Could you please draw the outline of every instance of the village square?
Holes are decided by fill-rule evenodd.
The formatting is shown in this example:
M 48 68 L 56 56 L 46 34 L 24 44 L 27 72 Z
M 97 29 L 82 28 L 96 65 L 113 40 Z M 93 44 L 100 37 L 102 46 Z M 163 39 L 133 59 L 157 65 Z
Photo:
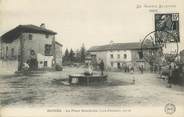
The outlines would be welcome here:
M 69 3 L 64 0 L 64 4 L 51 3 L 55 5 L 50 6 L 51 2 L 45 3 L 50 7 L 46 7 L 45 10 L 40 10 L 40 6 L 35 6 L 34 10 L 29 10 L 33 7 L 27 3 L 22 3 L 21 7 L 25 8 L 25 14 L 21 10 L 20 17 L 16 18 L 9 18 L 10 20 L 3 20 L 2 27 L 0 31 L 0 109 L 21 107 L 48 107 L 71 106 L 90 106 L 121 107 L 134 107 L 139 106 L 144 108 L 149 107 L 163 107 L 163 113 L 172 114 L 176 111 L 175 108 L 183 107 L 184 103 L 184 62 L 183 29 L 181 28 L 182 20 L 179 20 L 182 16 L 180 12 L 149 12 L 145 14 L 141 10 L 137 10 L 136 3 L 129 14 L 121 5 L 125 4 L 121 2 L 83 2 L 88 5 L 85 8 L 81 1 L 74 4 Z M 56 8 L 61 10 L 56 12 Z M 12 4 L 6 2 L 3 4 Z M 30 8 L 23 7 L 27 5 Z M 15 11 L 10 8 L 10 11 Z M 121 13 L 126 14 L 121 16 Z
M 142 42 L 122 43 L 116 43 L 110 42 L 110 44 L 99 46 L 94 46 L 86 50 L 84 43 L 79 51 L 75 51 L 66 49 L 65 52 L 62 52 L 63 45 L 54 40 L 57 33 L 46 28 L 45 24 L 41 24 L 40 26 L 30 25 L 20 25 L 6 33 L 1 38 L 1 71 L 0 76 L 1 96 L 0 100 L 1 102 L 1 106 L 12 106 L 16 105 L 35 106 L 49 105 L 53 106 L 58 104 L 71 105 L 104 105 L 119 106 L 123 105 L 126 106 L 145 105 L 154 106 L 163 105 L 167 103 L 173 103 L 177 105 L 183 104 L 184 87 L 183 86 L 183 50 L 173 60 L 174 64 L 177 65 L 177 69 L 173 71 L 171 76 L 170 75 L 170 64 L 163 65 L 160 61 L 159 56 L 153 55 L 157 57 L 148 56 L 146 59 L 144 56 L 150 53 L 158 53 L 160 47 L 150 45 L 149 40 L 144 47 Z M 172 77 L 172 81 L 170 81 L 168 77 Z

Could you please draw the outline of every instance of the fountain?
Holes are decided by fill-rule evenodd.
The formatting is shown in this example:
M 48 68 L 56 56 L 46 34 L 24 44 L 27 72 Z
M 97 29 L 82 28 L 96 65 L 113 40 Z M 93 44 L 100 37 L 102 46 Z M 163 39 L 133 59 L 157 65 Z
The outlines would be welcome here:
M 77 74 L 75 74 L 69 75 L 69 77 L 68 81 L 70 85 L 73 84 L 86 85 L 90 85 L 88 84 L 94 83 L 103 82 L 107 80 L 107 75 L 104 75 L 99 73 L 95 73 L 93 72 L 93 68 L 91 64 L 88 64 L 88 70 L 83 73 Z

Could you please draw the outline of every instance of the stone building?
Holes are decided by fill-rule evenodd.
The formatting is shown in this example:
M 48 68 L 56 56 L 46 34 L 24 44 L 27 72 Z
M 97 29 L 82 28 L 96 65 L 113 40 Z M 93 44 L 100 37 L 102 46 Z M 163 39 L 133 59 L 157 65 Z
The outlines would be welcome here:
M 101 60 L 103 60 L 105 65 L 105 68 L 108 69 L 121 69 L 128 66 L 132 66 L 136 69 L 137 68 L 139 68 L 139 66 L 143 66 L 145 69 L 149 69 L 150 67 L 150 66 L 147 61 L 146 62 L 143 56 L 142 50 L 146 53 L 152 53 L 153 51 L 157 51 L 158 48 L 156 48 L 150 45 L 145 48 L 141 48 L 141 43 L 137 42 L 132 42 L 134 43 L 115 43 L 99 46 L 94 46 L 92 47 L 87 51 L 91 54 L 92 58 L 92 62 L 97 63 Z
M 57 61 L 56 60 L 56 46 L 59 44 L 56 44 L 55 40 L 55 36 L 57 33 L 51 30 L 47 29 L 46 30 L 45 24 L 41 24 L 39 28 L 39 26 L 31 25 L 20 25 L 2 35 L 1 38 L 1 59 L 5 60 L 6 61 L 13 61 L 17 62 L 18 71 L 19 70 L 21 70 L 24 63 L 28 63 L 33 69 L 44 68 L 52 68 Z M 60 48 L 62 47 L 61 45 Z
M 56 41 L 55 42 L 55 46 L 56 60 L 56 64 L 62 66 L 62 49 L 63 45 Z

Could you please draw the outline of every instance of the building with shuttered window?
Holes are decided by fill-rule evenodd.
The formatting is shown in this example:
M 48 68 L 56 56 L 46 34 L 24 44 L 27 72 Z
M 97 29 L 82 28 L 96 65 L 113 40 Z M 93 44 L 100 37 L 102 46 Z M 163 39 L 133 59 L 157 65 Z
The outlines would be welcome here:
M 59 54 L 63 53 L 61 51 L 62 45 L 55 42 L 55 36 L 57 33 L 53 31 L 46 28 L 44 23 L 39 26 L 31 25 L 20 25 L 2 35 L 1 38 L 1 59 L 5 61 L 15 61 L 17 64 L 18 71 L 22 69 L 23 63 L 28 63 L 36 69 L 43 68 L 51 68 L 57 63 L 56 59 L 57 55 L 56 50 L 56 46 L 60 50 Z M 62 60 L 62 56 L 60 60 L 61 62 Z
M 141 43 L 139 42 L 133 42 L 131 43 L 113 43 L 105 45 L 98 46 L 94 46 L 89 49 L 88 51 L 90 54 L 92 58 L 92 62 L 94 63 L 98 63 L 101 60 L 103 60 L 105 65 L 105 68 L 108 69 L 122 69 L 126 67 L 132 67 L 132 65 L 135 69 L 138 68 L 140 67 L 138 66 L 144 66 L 145 69 L 149 69 L 150 67 L 149 63 L 144 59 L 142 51 L 144 51 L 144 53 L 151 53 L 158 50 L 158 48 L 156 48 L 151 45 L 149 47 L 149 45 L 145 48 L 141 48 Z

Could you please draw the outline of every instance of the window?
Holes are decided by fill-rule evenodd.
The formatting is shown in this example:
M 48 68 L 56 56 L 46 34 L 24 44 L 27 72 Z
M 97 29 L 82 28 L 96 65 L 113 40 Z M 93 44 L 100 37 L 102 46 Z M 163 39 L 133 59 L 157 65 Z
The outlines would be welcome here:
M 52 56 L 52 45 L 50 44 L 46 44 L 45 47 L 45 56 Z
M 47 34 L 44 36 L 47 38 L 49 38 L 49 35 Z
M 33 37 L 32 34 L 29 34 L 29 40 L 32 40 Z
M 30 55 L 35 55 L 36 54 L 34 50 L 30 50 Z
M 117 58 L 120 59 L 120 54 L 119 55 L 118 53 Z
M 43 64 L 43 61 L 40 61 L 40 64 Z
M 47 67 L 47 61 L 44 61 L 44 67 Z
M 113 60 L 113 54 L 110 54 L 110 56 Z
M 12 48 L 11 51 L 11 57 L 14 57 L 14 48 Z
M 138 52 L 139 58 L 139 59 L 143 59 L 143 53 L 142 52 Z
M 124 59 L 127 59 L 127 54 L 124 54 Z

